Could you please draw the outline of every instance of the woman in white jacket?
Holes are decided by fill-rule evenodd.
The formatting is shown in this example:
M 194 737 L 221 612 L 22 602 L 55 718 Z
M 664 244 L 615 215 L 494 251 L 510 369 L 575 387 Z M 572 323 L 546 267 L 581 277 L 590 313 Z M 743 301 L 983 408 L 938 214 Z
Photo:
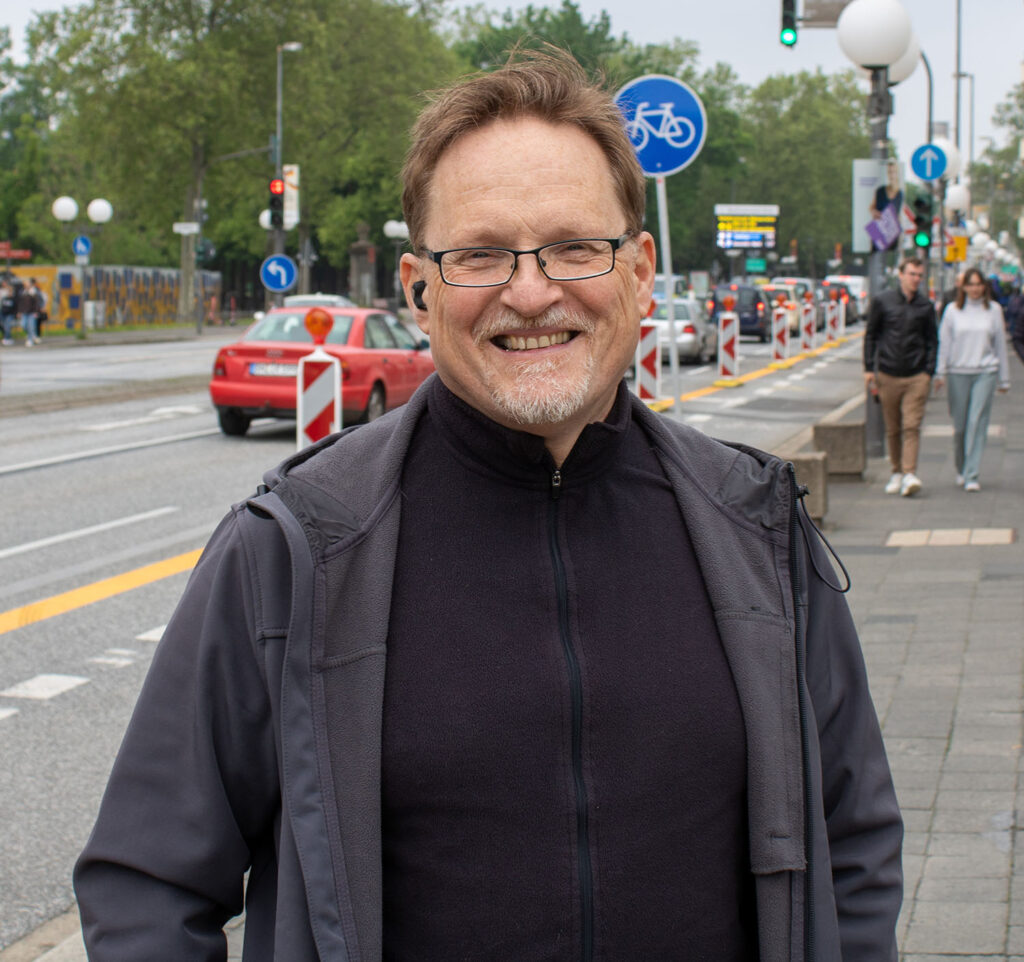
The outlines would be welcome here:
M 939 351 L 934 383 L 938 390 L 948 378 L 948 404 L 954 427 L 954 452 L 958 483 L 968 492 L 980 491 L 978 476 L 987 432 L 993 396 L 996 390 L 1004 393 L 1009 387 L 1009 372 L 1002 309 L 991 298 L 988 284 L 980 270 L 971 267 L 965 273 L 963 282 L 955 300 L 948 305 L 942 316 L 939 334 Z

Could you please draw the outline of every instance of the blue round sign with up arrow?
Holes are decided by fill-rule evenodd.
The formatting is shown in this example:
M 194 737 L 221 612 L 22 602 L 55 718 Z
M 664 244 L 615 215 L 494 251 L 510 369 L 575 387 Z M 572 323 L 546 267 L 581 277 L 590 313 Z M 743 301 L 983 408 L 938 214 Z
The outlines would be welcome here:
M 662 177 L 675 173 L 689 165 L 703 148 L 707 133 L 707 118 L 703 103 L 691 87 L 672 77 L 661 75 L 646 75 L 628 83 L 617 92 L 615 101 L 626 121 L 626 129 L 643 171 L 647 176 Z
M 939 179 L 945 172 L 947 165 L 947 158 L 945 153 L 940 147 L 930 143 L 921 146 L 916 149 L 911 158 L 911 167 L 915 175 L 921 180 L 928 181 Z
M 261 281 L 268 290 L 277 293 L 287 291 L 296 284 L 298 272 L 296 264 L 291 258 L 283 254 L 275 254 L 266 258 L 261 265 L 260 272 Z

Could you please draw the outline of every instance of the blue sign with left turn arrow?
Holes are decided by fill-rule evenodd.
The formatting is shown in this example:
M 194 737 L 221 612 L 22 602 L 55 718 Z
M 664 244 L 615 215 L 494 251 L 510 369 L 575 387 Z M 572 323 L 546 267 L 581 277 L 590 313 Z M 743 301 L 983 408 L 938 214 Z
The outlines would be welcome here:
M 296 284 L 298 271 L 296 264 L 291 258 L 283 254 L 275 254 L 266 258 L 263 262 L 260 269 L 260 279 L 264 286 L 270 291 L 277 293 L 287 291 Z

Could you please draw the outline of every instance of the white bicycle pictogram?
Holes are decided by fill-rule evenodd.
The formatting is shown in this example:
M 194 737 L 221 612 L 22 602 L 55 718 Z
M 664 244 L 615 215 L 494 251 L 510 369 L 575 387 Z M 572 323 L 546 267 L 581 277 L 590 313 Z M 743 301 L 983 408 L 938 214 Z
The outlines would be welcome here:
M 688 146 L 696 138 L 696 128 L 688 118 L 676 116 L 672 111 L 673 105 L 671 101 L 660 104 L 658 108 L 651 108 L 649 102 L 642 102 L 637 105 L 633 118 L 627 124 L 627 133 L 636 151 L 641 151 L 647 146 L 650 136 L 666 141 L 670 146 L 678 149 Z

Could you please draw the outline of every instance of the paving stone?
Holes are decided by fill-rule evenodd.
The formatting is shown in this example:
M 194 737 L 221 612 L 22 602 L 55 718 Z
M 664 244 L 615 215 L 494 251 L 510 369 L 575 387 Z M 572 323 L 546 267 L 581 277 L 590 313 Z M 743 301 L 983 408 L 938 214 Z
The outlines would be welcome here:
M 948 956 L 970 954 L 981 955 L 1005 952 L 1008 918 L 1008 904 L 989 902 L 944 902 L 916 901 L 904 944 L 907 953 L 930 953 Z

